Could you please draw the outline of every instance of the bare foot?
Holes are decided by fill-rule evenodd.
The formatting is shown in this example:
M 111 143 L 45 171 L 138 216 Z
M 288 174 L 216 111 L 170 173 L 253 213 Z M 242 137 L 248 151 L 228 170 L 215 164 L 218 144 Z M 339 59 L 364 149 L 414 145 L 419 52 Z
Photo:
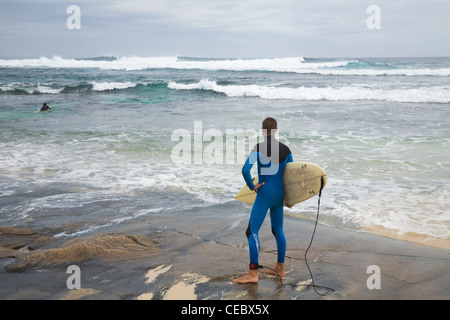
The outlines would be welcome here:
M 256 270 L 249 270 L 249 272 L 245 275 L 238 278 L 231 280 L 235 283 L 243 284 L 248 283 L 257 283 L 259 279 L 258 276 L 258 271 Z
M 265 268 L 261 270 L 261 272 L 270 275 L 283 277 L 285 276 L 284 267 L 284 263 L 277 263 L 276 267 L 272 270 L 273 269 L 267 269 Z

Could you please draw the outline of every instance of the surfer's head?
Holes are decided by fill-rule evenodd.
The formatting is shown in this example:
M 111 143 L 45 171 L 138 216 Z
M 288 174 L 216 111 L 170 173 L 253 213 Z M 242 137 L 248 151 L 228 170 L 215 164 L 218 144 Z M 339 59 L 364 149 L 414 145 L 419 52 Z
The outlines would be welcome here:
M 263 121 L 262 125 L 263 133 L 264 131 L 265 135 L 270 136 L 276 132 L 278 128 L 277 127 L 277 122 L 274 118 L 270 117 L 268 117 Z

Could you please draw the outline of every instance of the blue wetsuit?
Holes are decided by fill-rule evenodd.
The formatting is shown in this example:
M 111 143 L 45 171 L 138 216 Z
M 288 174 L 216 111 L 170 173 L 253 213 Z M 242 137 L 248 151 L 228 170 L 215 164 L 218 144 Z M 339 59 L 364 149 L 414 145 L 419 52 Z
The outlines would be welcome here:
M 258 259 L 260 248 L 258 233 L 268 211 L 270 208 L 270 213 L 272 232 L 276 238 L 278 261 L 284 264 L 286 248 L 286 241 L 283 229 L 283 210 L 284 190 L 282 178 L 285 167 L 288 162 L 293 162 L 293 158 L 290 149 L 285 145 L 276 140 L 274 137 L 268 136 L 265 141 L 256 145 L 247 159 L 242 169 L 242 173 L 249 188 L 253 190 L 255 187 L 251 177 L 250 170 L 256 161 L 258 165 L 258 177 L 259 183 L 265 182 L 258 190 L 256 199 L 253 205 L 246 235 L 248 239 L 250 255 L 250 269 L 258 269 Z

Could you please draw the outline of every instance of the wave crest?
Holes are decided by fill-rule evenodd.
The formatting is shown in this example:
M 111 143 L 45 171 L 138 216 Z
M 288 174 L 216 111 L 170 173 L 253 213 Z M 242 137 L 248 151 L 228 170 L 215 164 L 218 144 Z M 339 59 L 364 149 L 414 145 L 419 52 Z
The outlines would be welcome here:
M 270 100 L 282 99 L 293 100 L 327 100 L 336 101 L 343 100 L 347 101 L 356 100 L 372 100 L 421 103 L 419 102 L 445 103 L 450 103 L 450 88 L 446 87 L 423 88 L 417 89 L 395 89 L 389 90 L 364 88 L 356 84 L 354 85 L 337 88 L 333 87 L 299 87 L 295 88 L 270 86 L 248 85 L 220 85 L 213 81 L 207 79 L 203 79 L 197 83 L 185 84 L 177 83 L 172 81 L 168 83 L 168 88 L 178 90 L 206 90 L 221 93 L 231 97 L 257 97 Z
M 435 69 L 422 67 L 412 68 L 394 68 L 388 64 L 379 62 L 365 62 L 353 59 L 340 59 L 330 60 L 308 59 L 301 57 L 273 58 L 259 59 L 220 59 L 179 57 L 175 56 L 167 57 L 106 57 L 75 59 L 66 59 L 56 56 L 51 58 L 43 57 L 35 59 L 0 59 L 0 68 L 74 68 L 85 69 L 94 68 L 108 70 L 121 70 L 132 71 L 152 69 L 168 69 L 191 70 L 195 69 L 208 70 L 251 71 L 286 72 L 304 74 L 337 75 L 377 76 L 450 76 L 450 68 L 439 68 Z
M 78 92 L 99 91 L 97 92 L 108 91 L 126 89 L 135 87 L 140 84 L 131 81 L 123 82 L 99 82 L 94 81 L 90 82 L 82 83 L 72 85 L 68 85 L 60 86 L 52 84 L 42 84 L 32 85 L 23 83 L 15 83 L 9 84 L 5 86 L 0 87 L 0 94 L 22 95 L 35 94 L 48 94 L 69 93 Z

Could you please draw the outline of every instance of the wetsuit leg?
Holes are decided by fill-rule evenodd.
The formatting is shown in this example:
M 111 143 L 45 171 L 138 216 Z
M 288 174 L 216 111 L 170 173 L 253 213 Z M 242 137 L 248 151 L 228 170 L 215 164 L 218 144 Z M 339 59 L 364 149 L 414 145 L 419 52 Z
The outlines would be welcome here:
M 275 236 L 277 247 L 277 262 L 281 263 L 285 263 L 286 244 L 286 240 L 283 229 L 283 204 L 270 208 L 270 215 L 272 228 L 272 232 Z
M 263 223 L 269 207 L 263 197 L 258 197 L 258 195 L 252 208 L 248 228 L 246 232 L 246 235 L 248 239 L 250 258 L 250 268 L 257 268 L 258 264 L 258 260 L 260 249 L 260 244 L 258 234 L 261 227 Z

